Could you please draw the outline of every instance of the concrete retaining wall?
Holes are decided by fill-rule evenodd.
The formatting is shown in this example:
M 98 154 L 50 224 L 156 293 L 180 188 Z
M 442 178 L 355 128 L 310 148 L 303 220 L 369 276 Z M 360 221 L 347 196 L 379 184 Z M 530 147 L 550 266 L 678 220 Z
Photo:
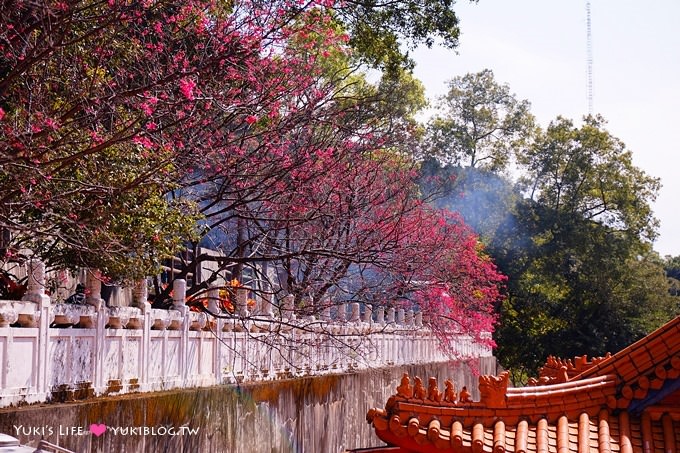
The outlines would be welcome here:
M 148 452 L 273 453 L 306 452 L 313 453 L 342 452 L 347 449 L 382 445 L 364 419 L 369 407 L 384 405 L 388 397 L 394 393 L 403 372 L 423 377 L 436 376 L 442 386 L 445 378 L 451 378 L 460 389 L 465 384 L 477 400 L 477 378 L 467 363 L 435 363 L 430 364 L 378 369 L 360 372 L 246 384 L 241 386 L 231 385 L 95 398 L 82 402 L 0 409 L 0 432 L 12 435 L 25 443 L 35 445 L 42 438 L 80 453 L 97 452 L 135 453 Z M 476 359 L 472 367 L 482 374 L 497 374 L 495 357 Z

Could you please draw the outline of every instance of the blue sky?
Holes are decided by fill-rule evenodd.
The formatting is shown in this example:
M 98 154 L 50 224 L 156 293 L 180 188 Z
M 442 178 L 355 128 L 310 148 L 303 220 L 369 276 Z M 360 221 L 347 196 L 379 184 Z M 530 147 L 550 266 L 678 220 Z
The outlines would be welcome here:
M 593 55 L 593 113 L 600 113 L 608 122 L 607 129 L 632 151 L 636 165 L 650 175 L 661 179 L 662 187 L 654 207 L 655 216 L 661 221 L 660 234 L 654 248 L 662 255 L 680 255 L 680 204 L 676 198 L 680 193 L 680 143 L 676 132 L 680 126 L 680 0 L 591 0 L 592 51 Z M 412 53 L 417 63 L 415 74 L 425 84 L 430 100 L 444 93 L 446 81 L 456 76 L 488 68 L 493 70 L 497 82 L 508 84 L 517 97 L 532 102 L 532 112 L 544 127 L 559 115 L 579 121 L 588 110 L 587 77 L 586 0 L 481 0 L 476 4 L 458 0 L 455 7 L 461 21 L 461 40 L 457 51 L 441 48 L 419 49 Z

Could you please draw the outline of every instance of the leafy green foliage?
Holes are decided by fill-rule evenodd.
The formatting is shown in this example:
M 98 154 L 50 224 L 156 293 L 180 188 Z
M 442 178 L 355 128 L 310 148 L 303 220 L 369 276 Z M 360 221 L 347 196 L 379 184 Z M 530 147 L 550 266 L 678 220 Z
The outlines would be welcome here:
M 656 254 L 650 249 L 655 230 L 650 206 L 659 183 L 631 164 L 629 151 L 602 127 L 602 118 L 587 118 L 583 126 L 577 129 L 569 120 L 557 119 L 520 160 L 526 169 L 523 179 L 528 197 L 520 201 L 511 217 L 493 241 L 490 250 L 500 268 L 508 277 L 508 297 L 501 307 L 501 324 L 497 332 L 498 354 L 504 364 L 535 372 L 549 354 L 567 357 L 584 354 L 595 355 L 618 351 L 676 314 L 677 307 L 668 294 L 668 285 Z
M 654 240 L 658 223 L 653 216 L 651 205 L 659 188 L 659 180 L 647 175 L 632 164 L 632 154 L 621 141 L 610 135 L 603 127 L 605 123 L 601 117 L 587 117 L 582 128 L 575 128 L 572 121 L 561 118 L 552 123 L 541 137 L 520 156 L 520 164 L 526 171 L 522 180 L 530 198 L 550 207 L 557 216 L 554 220 L 557 226 L 562 222 L 562 216 L 583 218 L 610 227 L 619 233 L 644 241 Z
M 667 256 L 664 261 L 663 264 L 665 272 L 670 284 L 670 291 L 671 295 L 676 296 L 680 296 L 680 256 Z
M 438 38 L 443 45 L 452 48 L 457 46 L 460 32 L 458 18 L 453 10 L 454 0 L 415 0 L 399 1 L 351 0 L 342 3 L 337 9 L 339 17 L 349 31 L 351 37 L 350 44 L 361 60 L 371 65 L 392 72 L 399 68 L 410 68 L 413 64 L 406 53 L 400 49 L 400 41 L 411 47 L 421 44 L 431 47 Z
M 430 147 L 429 154 L 446 163 L 496 171 L 501 171 L 507 168 L 515 151 L 531 140 L 534 126 L 534 118 L 529 112 L 529 102 L 517 100 L 507 85 L 500 85 L 494 79 L 492 71 L 487 69 L 475 74 L 470 74 L 452 79 L 449 83 L 449 92 L 438 100 L 441 113 L 432 119 L 428 127 Z

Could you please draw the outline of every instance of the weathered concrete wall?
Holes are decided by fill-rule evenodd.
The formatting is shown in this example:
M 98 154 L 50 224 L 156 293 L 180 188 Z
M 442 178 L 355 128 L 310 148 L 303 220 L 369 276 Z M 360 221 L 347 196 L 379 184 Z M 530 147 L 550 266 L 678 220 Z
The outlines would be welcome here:
M 346 449 L 382 445 L 364 419 L 369 407 L 382 406 L 394 391 L 403 372 L 423 377 L 436 376 L 442 387 L 444 379 L 451 378 L 460 389 L 465 384 L 477 399 L 477 380 L 467 363 L 440 363 L 364 371 L 352 374 L 330 375 L 236 386 L 223 386 L 97 398 L 83 402 L 35 406 L 0 410 L 0 431 L 18 437 L 22 442 L 35 445 L 41 437 L 77 452 L 128 453 L 152 452 L 269 453 L 307 452 L 312 453 L 341 452 Z M 496 374 L 496 363 L 493 357 L 479 359 L 476 366 L 482 374 Z M 198 430 L 191 434 L 188 429 Z

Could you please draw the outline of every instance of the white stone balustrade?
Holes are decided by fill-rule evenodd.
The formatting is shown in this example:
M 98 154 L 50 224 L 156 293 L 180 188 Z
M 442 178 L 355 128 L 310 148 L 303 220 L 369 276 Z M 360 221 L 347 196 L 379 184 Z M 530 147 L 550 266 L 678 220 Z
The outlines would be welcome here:
M 339 304 L 336 320 L 324 309 L 319 319 L 295 319 L 290 298 L 277 316 L 258 315 L 254 320 L 210 318 L 204 313 L 189 311 L 184 303 L 186 286 L 182 281 L 173 287 L 173 307 L 169 310 L 152 309 L 140 284 L 134 291 L 134 307 L 105 307 L 97 293 L 97 276 L 93 274 L 93 281 L 88 280 L 89 296 L 88 304 L 51 304 L 37 278 L 24 301 L 0 301 L 0 407 L 58 399 L 64 391 L 87 388 L 91 395 L 148 391 L 293 377 L 379 367 L 446 361 L 433 334 L 422 328 L 422 315 L 410 313 L 408 317 L 412 327 L 404 326 L 404 311 L 397 316 L 402 324 L 397 330 L 384 325 L 384 308 L 377 306 L 375 323 L 371 307 L 365 307 L 363 319 L 358 304 L 351 303 L 348 321 L 346 304 Z M 470 337 L 459 335 L 453 343 L 461 356 L 476 357 L 491 356 L 491 349 L 474 342 Z M 217 312 L 218 289 L 209 290 L 209 310 Z M 276 329 L 276 318 L 286 316 L 287 330 Z M 387 324 L 395 322 L 395 310 L 388 308 Z

